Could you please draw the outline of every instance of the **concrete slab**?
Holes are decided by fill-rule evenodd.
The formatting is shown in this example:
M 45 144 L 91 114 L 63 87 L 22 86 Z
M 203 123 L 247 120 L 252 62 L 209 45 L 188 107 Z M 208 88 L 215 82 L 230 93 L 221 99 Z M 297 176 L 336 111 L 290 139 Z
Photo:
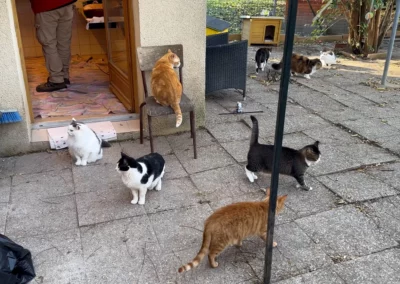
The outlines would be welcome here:
M 316 270 L 332 264 L 332 260 L 324 252 L 319 245 L 314 243 L 294 222 L 275 226 L 274 240 L 279 244 L 273 251 L 272 274 L 272 281 L 274 282 L 303 273 Z M 265 248 L 265 243 L 260 238 L 252 240 L 251 244 L 249 241 L 243 242 L 242 251 L 248 251 L 246 258 L 261 280 L 264 274 Z
M 400 130 L 383 122 L 379 119 L 371 118 L 366 118 L 368 119 L 352 120 L 342 121 L 341 123 L 348 128 L 368 139 L 374 141 L 380 142 L 385 140 L 384 137 L 392 136 L 396 134 L 400 136 Z
M 185 132 L 179 134 L 167 136 L 166 138 L 168 142 L 173 150 L 173 151 L 182 150 L 186 150 L 193 146 L 193 139 L 189 137 L 191 136 L 189 132 Z M 196 141 L 197 147 L 202 147 L 206 146 L 215 145 L 217 141 L 214 137 L 212 137 L 208 131 L 204 129 L 197 129 L 196 132 Z
M 182 208 L 160 212 L 158 213 L 149 215 L 150 223 L 154 230 L 163 253 L 169 253 L 193 246 L 200 247 L 202 240 L 202 233 L 204 226 L 204 222 L 212 212 L 208 204 L 203 204 L 186 208 Z
M 30 154 L 22 156 L 17 157 L 15 164 L 15 174 L 28 174 L 44 172 L 49 171 L 56 171 L 64 169 L 71 168 L 72 164 L 72 159 L 67 150 L 58 150 L 60 151 L 43 152 Z
M 400 212 L 398 209 L 400 206 L 400 196 L 394 196 L 392 197 L 385 198 L 375 201 L 377 202 L 368 202 L 364 204 L 367 208 L 367 216 L 371 218 L 381 230 L 394 239 L 399 240 L 400 238 Z
M 97 161 L 94 163 L 88 164 L 88 166 L 94 165 L 105 164 L 111 164 L 115 165 L 120 158 L 121 154 L 120 154 L 122 150 L 119 142 L 113 142 L 112 144 L 111 142 L 111 147 L 107 148 L 103 148 L 103 157 L 102 159 Z M 74 167 L 76 166 L 74 165 L 73 165 Z
M 316 176 L 341 171 L 352 168 L 359 167 L 361 164 L 344 153 L 338 150 L 335 146 L 327 144 L 320 144 L 319 147 L 321 154 L 321 158 L 320 162 L 316 164 L 309 168 L 307 172 L 311 174 Z
M 81 228 L 81 235 L 83 252 L 88 283 L 162 283 L 162 281 L 157 281 L 157 269 L 158 271 L 157 259 L 152 259 L 149 257 L 150 251 L 158 249 L 158 243 L 149 221 L 148 216 L 142 216 L 109 222 Z
M 9 177 L 15 174 L 15 169 L 16 157 L 14 157 L 4 158 L 0 157 L 0 176 L 1 180 L 3 178 Z
M 363 201 L 381 197 L 394 195 L 399 193 L 395 189 L 379 180 L 372 177 L 362 172 L 358 171 L 353 171 L 351 172 L 347 172 L 318 177 L 317 179 L 337 194 L 341 196 L 345 200 L 349 202 Z
M 310 137 L 314 140 L 318 140 L 321 144 L 336 145 L 340 146 L 341 145 L 346 145 L 352 143 L 359 143 L 361 139 L 354 137 L 349 133 L 347 131 L 336 126 L 330 126 L 326 127 L 315 128 L 310 130 L 304 130 L 303 133 Z
M 396 249 L 366 256 L 350 261 L 333 266 L 333 270 L 347 283 L 384 283 L 391 284 L 400 283 L 399 269 L 391 267 L 386 261 L 393 263 L 399 259 L 394 259 L 392 255 L 387 253 L 393 251 L 399 251 Z M 398 267 L 398 262 L 396 266 Z
M 162 189 L 159 191 L 154 190 L 148 191 L 146 197 L 148 202 L 144 206 L 147 213 L 154 213 L 173 209 L 186 207 L 198 204 L 201 200 L 201 196 L 197 193 L 199 193 L 189 177 L 182 178 L 163 181 L 162 185 Z
M 177 155 L 164 155 L 163 157 L 165 160 L 165 173 L 163 179 L 174 179 L 183 177 L 188 176 L 188 174 L 180 163 L 176 156 Z
M 366 169 L 366 173 L 375 177 L 379 179 L 397 189 L 400 190 L 400 163 L 394 163 L 392 164 L 386 164 L 379 167 L 377 167 Z
M 85 271 L 85 263 L 82 250 L 79 229 L 76 228 L 55 233 L 36 236 L 27 236 L 23 238 L 13 239 L 16 242 L 31 251 L 36 275 L 35 279 L 36 283 L 54 283 L 67 284 L 71 283 L 86 284 L 87 282 Z
M 209 132 L 221 143 L 226 142 L 228 142 L 240 140 L 244 140 L 249 141 L 251 136 L 251 128 L 250 128 L 245 124 L 241 122 L 234 122 L 232 123 L 226 123 L 218 124 L 214 126 L 208 127 Z
M 361 164 L 365 165 L 388 162 L 394 161 L 398 159 L 398 157 L 392 154 L 385 150 L 373 145 L 362 143 L 364 144 L 358 143 L 353 143 L 349 145 L 337 145 L 336 148 Z
M 246 163 L 247 161 L 247 155 L 249 148 L 249 143 L 250 139 L 246 140 L 234 141 L 223 143 L 221 143 L 221 146 L 239 163 Z
M 143 205 L 133 204 L 130 203 L 132 199 L 132 193 L 120 180 L 119 183 L 115 183 L 114 185 L 107 188 L 102 188 L 96 189 L 96 187 L 92 188 L 92 191 L 79 193 L 76 194 L 76 200 L 78 216 L 79 226 L 83 226 L 130 217 L 138 216 L 146 214 L 145 210 Z M 149 203 L 149 200 L 145 201 Z
M 8 211 L 8 204 L 6 203 L 0 203 L 0 234 L 5 234 L 6 226 L 6 222 Z
M 148 139 L 144 139 L 144 144 L 140 144 L 140 139 L 135 139 L 137 140 L 132 140 L 120 142 L 121 148 L 123 152 L 130 156 L 134 158 L 138 158 L 148 154 L 151 152 L 150 147 L 150 143 Z M 157 137 L 153 137 L 154 141 L 154 151 L 160 153 L 158 154 L 165 155 L 172 154 L 172 150 L 165 136 L 161 136 Z M 117 157 L 115 164 L 119 158 Z
M 249 182 L 245 173 L 244 166 L 234 165 L 191 175 L 191 178 L 199 191 L 203 200 L 209 202 L 213 208 L 213 203 L 221 199 L 238 195 L 240 196 L 249 193 L 258 193 L 260 190 L 257 184 Z
M 348 121 L 353 121 L 367 119 L 367 117 L 351 108 L 347 107 L 344 106 L 342 109 L 338 110 L 329 110 L 329 109 L 323 112 L 319 112 L 318 114 L 325 119 L 326 119 L 333 123 L 344 123 Z
M 352 206 L 345 206 L 340 208 L 335 209 L 299 219 L 295 221 L 306 234 L 311 237 L 314 242 L 323 248 L 324 251 L 337 262 L 343 259 L 351 259 L 357 256 L 362 256 L 397 246 L 397 242 L 388 236 L 381 233 L 373 222 L 362 213 Z
M 210 145 L 212 146 L 200 147 L 197 148 L 197 152 L 198 158 L 194 160 L 193 153 L 193 149 L 191 148 L 187 150 L 180 151 L 176 151 L 175 153 L 179 161 L 187 172 L 191 174 L 230 165 L 235 163 L 235 161 L 221 146 L 217 145 Z
M 330 266 L 323 268 L 310 273 L 303 274 L 292 278 L 287 279 L 282 281 L 276 282 L 276 284 L 301 284 L 305 283 L 310 284 L 330 284 L 334 283 L 341 284 L 345 284 L 345 282 L 341 279 L 340 275 L 336 274 Z
M 1 179 L 0 180 L 0 203 L 5 202 L 9 202 L 11 186 L 11 178 L 3 178 Z

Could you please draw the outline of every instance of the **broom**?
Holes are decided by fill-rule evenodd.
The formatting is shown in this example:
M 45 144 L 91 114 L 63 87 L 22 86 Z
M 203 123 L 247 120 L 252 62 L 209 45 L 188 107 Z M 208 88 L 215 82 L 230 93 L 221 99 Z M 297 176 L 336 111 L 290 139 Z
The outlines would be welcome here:
M 10 109 L 6 110 L 0 110 L 0 124 L 4 124 L 17 122 L 22 121 L 22 118 L 16 109 Z

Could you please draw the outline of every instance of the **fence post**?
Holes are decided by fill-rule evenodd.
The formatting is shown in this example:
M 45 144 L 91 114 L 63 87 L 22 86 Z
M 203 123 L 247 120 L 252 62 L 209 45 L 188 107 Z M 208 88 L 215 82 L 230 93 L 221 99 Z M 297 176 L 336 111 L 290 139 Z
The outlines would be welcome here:
M 277 117 L 276 124 L 273 161 L 272 175 L 270 189 L 271 187 L 269 206 L 267 232 L 267 237 L 264 268 L 264 284 L 270 284 L 271 278 L 272 252 L 273 236 L 274 230 L 276 205 L 278 189 L 279 175 L 279 168 L 282 145 L 285 116 L 288 89 L 290 77 L 290 72 L 291 58 L 293 49 L 294 35 L 295 31 L 298 0 L 289 0 L 289 4 L 287 16 L 284 48 L 283 53 L 283 66 L 281 78 L 279 96 Z

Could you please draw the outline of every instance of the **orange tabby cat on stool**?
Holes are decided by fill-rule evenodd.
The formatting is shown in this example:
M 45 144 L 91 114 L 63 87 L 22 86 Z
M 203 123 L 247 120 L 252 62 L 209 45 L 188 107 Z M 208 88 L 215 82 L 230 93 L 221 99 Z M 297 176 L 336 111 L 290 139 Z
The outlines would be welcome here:
M 232 204 L 221 208 L 215 211 L 205 222 L 205 227 L 203 233 L 203 240 L 201 248 L 196 257 L 189 263 L 180 267 L 178 271 L 180 273 L 191 269 L 197 267 L 207 253 L 210 264 L 214 269 L 218 266 L 218 262 L 216 262 L 215 257 L 224 250 L 227 245 L 236 245 L 241 246 L 243 238 L 255 235 L 259 236 L 266 241 L 267 214 L 268 216 L 270 190 L 268 190 L 266 198 L 262 201 L 254 202 L 241 202 Z M 279 213 L 283 208 L 287 195 L 277 197 L 277 203 L 276 212 Z M 277 246 L 277 242 L 273 242 L 273 247 Z
M 174 111 L 176 115 L 176 127 L 180 126 L 182 122 L 182 114 L 180 104 L 182 93 L 182 86 L 174 69 L 180 66 L 180 58 L 174 53 L 170 49 L 167 53 L 156 62 L 152 72 L 151 84 L 153 96 L 156 98 L 156 102 L 164 106 L 171 106 Z

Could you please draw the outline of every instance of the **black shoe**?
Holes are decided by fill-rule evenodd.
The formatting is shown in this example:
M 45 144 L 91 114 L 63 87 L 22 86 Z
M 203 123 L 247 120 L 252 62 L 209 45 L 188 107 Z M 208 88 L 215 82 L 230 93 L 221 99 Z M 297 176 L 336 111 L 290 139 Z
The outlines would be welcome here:
M 66 88 L 67 88 L 66 84 L 64 83 L 57 83 L 47 82 L 42 84 L 41 84 L 36 87 L 36 91 L 39 92 L 51 92 Z
M 64 78 L 64 82 L 66 85 L 70 85 L 71 84 L 69 79 L 68 78 Z M 47 79 L 47 82 L 49 82 L 49 76 Z

